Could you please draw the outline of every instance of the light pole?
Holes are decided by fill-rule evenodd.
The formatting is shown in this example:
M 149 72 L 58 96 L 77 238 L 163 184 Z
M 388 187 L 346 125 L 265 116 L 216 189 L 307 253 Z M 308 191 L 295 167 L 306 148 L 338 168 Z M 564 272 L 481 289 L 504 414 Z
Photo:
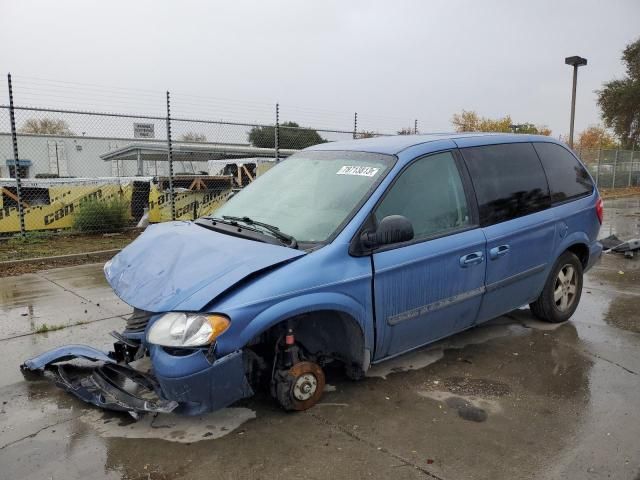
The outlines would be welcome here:
M 565 64 L 573 66 L 573 84 L 572 89 L 571 112 L 570 126 L 569 141 L 569 145 L 572 149 L 573 147 L 574 129 L 575 111 L 576 91 L 578 67 L 587 65 L 587 59 L 579 56 L 565 57 Z

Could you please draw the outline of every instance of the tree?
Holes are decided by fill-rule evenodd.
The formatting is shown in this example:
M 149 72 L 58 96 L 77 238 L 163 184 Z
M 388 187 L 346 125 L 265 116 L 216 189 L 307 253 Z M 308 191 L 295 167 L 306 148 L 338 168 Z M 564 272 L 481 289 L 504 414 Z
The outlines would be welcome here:
M 73 135 L 75 134 L 71 131 L 67 122 L 61 119 L 42 118 L 42 119 L 31 118 L 26 120 L 22 127 L 18 130 L 22 133 L 56 135 Z
M 356 139 L 373 138 L 381 135 L 377 132 L 364 130 L 356 133 Z
M 410 127 L 405 127 L 407 128 L 401 128 L 398 132 L 397 130 L 397 135 L 410 135 L 415 134 L 415 133 L 414 129 Z
M 614 136 L 603 127 L 599 125 L 592 125 L 579 133 L 577 137 L 576 148 L 583 149 L 595 149 L 599 148 L 608 149 L 618 148 L 619 145 Z
M 515 133 L 524 134 L 530 134 L 550 136 L 552 132 L 547 126 L 541 125 L 537 126 L 531 123 L 526 123 L 522 124 L 515 125 Z
M 598 104 L 601 110 L 605 126 L 612 128 L 624 148 L 630 148 L 634 146 L 640 146 L 640 38 L 634 42 L 627 45 L 622 54 L 622 60 L 626 65 L 626 74 L 624 78 L 607 82 L 603 85 L 603 89 L 596 92 L 598 96 Z
M 451 121 L 454 127 L 457 132 L 494 132 L 511 133 L 515 131 L 515 133 L 530 134 L 551 135 L 551 130 L 543 125 L 535 125 L 529 122 L 515 125 L 510 115 L 507 115 L 501 118 L 495 119 L 480 116 L 474 111 L 463 110 L 458 114 L 454 114 Z
M 481 117 L 474 111 L 470 111 L 462 110 L 461 114 L 454 114 L 451 121 L 457 132 L 511 132 L 511 125 L 514 123 L 509 115 L 498 119 L 493 119 L 486 117 Z
M 328 141 L 321 137 L 316 130 L 300 127 L 296 122 L 283 122 L 279 129 L 279 148 L 288 149 L 301 149 L 321 143 L 325 143 Z M 252 128 L 248 135 L 249 142 L 255 147 L 268 148 L 275 148 L 275 127 L 271 126 L 258 126 Z
M 181 141 L 190 142 L 206 142 L 207 138 L 204 134 L 190 131 L 180 136 Z

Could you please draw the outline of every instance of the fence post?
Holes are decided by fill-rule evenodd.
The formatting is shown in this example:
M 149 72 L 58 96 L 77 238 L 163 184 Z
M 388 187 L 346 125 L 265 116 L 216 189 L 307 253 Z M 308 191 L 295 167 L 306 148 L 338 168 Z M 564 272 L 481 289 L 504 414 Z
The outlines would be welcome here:
M 356 139 L 357 137 L 357 121 L 358 115 L 356 111 L 354 114 L 354 122 L 353 135 L 353 139 Z
M 632 174 L 634 167 L 634 162 L 633 158 L 634 156 L 635 142 L 632 146 L 631 153 L 629 170 L 628 185 L 628 187 L 631 187 L 632 181 Z
M 596 185 L 599 189 L 600 186 L 599 184 L 599 180 L 601 161 L 601 145 L 600 143 L 598 150 L 597 166 L 596 175 Z
M 419 120 L 415 119 L 414 124 L 414 134 L 418 134 L 418 121 Z
M 17 199 L 20 230 L 20 234 L 23 238 L 25 235 L 25 223 L 23 205 L 21 183 L 21 174 L 19 162 L 19 158 L 16 127 L 15 120 L 15 114 L 13 100 L 12 83 L 11 74 L 8 74 L 9 109 L 10 115 L 10 122 L 12 138 L 14 159 L 14 168 L 16 183 L 16 191 Z
M 275 158 L 277 164 L 280 161 L 279 156 L 279 103 L 276 103 L 275 108 L 275 117 L 274 142 Z
M 168 90 L 166 93 L 166 99 L 167 115 L 166 119 L 167 133 L 168 158 L 169 170 L 169 188 L 171 211 L 171 219 L 176 220 L 175 200 L 173 180 L 174 175 L 171 130 L 170 101 L 170 94 Z
M 613 171 L 612 184 L 611 188 L 615 190 L 616 173 L 618 157 L 619 149 L 616 149 L 614 160 Z

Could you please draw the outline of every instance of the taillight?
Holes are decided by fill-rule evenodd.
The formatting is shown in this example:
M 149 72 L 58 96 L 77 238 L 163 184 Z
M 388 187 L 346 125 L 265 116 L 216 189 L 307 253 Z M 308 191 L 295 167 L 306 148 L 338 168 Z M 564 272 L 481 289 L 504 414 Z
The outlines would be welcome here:
M 603 201 L 601 197 L 598 197 L 595 207 L 597 217 L 600 223 L 601 225 L 603 221 Z

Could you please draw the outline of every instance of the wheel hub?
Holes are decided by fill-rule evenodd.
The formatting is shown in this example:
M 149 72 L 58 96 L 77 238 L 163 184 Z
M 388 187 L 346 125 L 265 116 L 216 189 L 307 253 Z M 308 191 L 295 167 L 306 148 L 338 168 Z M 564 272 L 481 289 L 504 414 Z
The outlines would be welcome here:
M 568 263 L 562 267 L 558 273 L 555 284 L 554 293 L 554 301 L 557 308 L 563 312 L 571 308 L 576 297 L 577 285 L 577 276 L 574 267 Z
M 317 379 L 313 374 L 309 373 L 305 373 L 296 379 L 293 389 L 293 393 L 295 398 L 300 401 L 305 401 L 312 397 L 315 393 L 317 389 Z

